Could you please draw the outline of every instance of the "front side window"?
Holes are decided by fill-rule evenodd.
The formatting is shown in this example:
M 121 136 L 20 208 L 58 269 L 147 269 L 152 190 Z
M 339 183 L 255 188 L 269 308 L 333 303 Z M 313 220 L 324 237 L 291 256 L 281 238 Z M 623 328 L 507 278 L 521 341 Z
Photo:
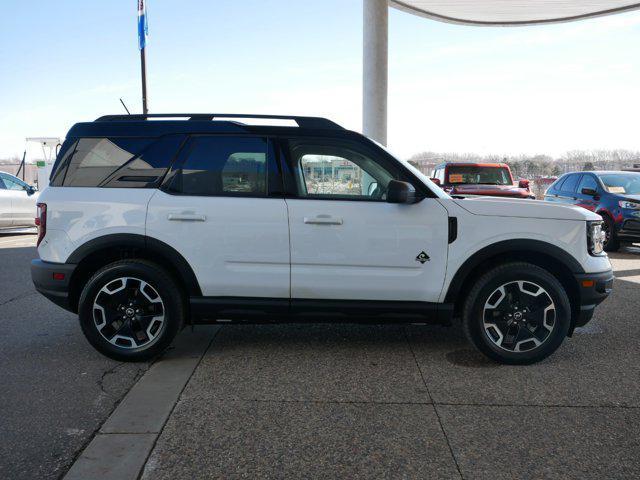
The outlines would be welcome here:
M 27 189 L 27 184 L 16 178 L 5 174 L 0 174 L 0 180 L 4 185 L 5 188 L 9 190 L 14 190 L 23 191 Z
M 467 184 L 500 185 L 511 185 L 512 183 L 508 169 L 504 167 L 463 166 L 450 165 L 448 168 L 448 184 Z
M 299 195 L 309 198 L 384 200 L 389 182 L 394 179 L 399 179 L 399 172 L 389 165 L 385 165 L 368 155 L 347 146 L 298 143 L 294 143 L 291 148 L 291 154 Z
M 268 149 L 267 140 L 262 138 L 247 137 L 199 136 L 192 139 L 182 160 L 172 173 L 168 182 L 168 191 L 189 195 L 210 196 L 267 196 L 267 167 Z
M 594 177 L 590 176 L 592 175 L 585 174 L 582 178 L 578 188 L 578 192 L 582 192 L 583 189 L 589 189 L 597 191 L 598 187 L 597 188 L 597 183 Z

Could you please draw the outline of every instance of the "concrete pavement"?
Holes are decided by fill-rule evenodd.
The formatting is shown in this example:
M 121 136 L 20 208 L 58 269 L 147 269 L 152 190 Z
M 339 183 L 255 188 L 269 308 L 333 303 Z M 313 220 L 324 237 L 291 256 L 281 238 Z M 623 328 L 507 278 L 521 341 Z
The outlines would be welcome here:
M 33 239 L 0 237 L 0 384 L 0 436 L 0 478 L 57 478 L 68 472 L 68 478 L 142 478 L 146 479 L 217 478 L 634 478 L 640 476 L 640 368 L 638 323 L 640 307 L 640 248 L 629 248 L 611 257 L 618 277 L 612 297 L 602 305 L 592 323 L 576 332 L 549 360 L 526 368 L 496 365 L 471 349 L 456 328 L 410 326 L 324 325 L 281 325 L 200 327 L 182 332 L 171 351 L 152 365 L 118 364 L 99 355 L 86 343 L 74 318 L 32 291 L 27 262 L 34 254 Z
M 30 278 L 29 261 L 36 256 L 34 235 L 0 235 L 0 478 L 16 480 L 23 479 L 56 479 L 66 472 L 79 452 L 85 447 L 121 399 L 147 368 L 147 364 L 125 364 L 112 361 L 96 353 L 83 337 L 76 317 L 64 311 L 35 292 Z

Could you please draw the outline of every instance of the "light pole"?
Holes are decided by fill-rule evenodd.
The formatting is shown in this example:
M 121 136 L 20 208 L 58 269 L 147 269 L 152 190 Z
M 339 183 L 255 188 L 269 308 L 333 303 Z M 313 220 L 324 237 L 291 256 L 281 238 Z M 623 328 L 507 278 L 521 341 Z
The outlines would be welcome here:
M 363 133 L 384 145 L 387 143 L 387 106 L 388 84 L 388 0 L 363 0 Z

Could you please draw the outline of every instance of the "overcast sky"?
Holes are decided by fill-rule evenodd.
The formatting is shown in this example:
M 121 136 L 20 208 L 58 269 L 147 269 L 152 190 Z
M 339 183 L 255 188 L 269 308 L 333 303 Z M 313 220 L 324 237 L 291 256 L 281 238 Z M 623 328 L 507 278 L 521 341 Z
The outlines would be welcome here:
M 560 153 L 573 149 L 624 148 L 640 150 L 638 119 L 640 111 L 640 12 L 559 25 L 512 28 L 463 27 L 431 21 L 391 9 L 390 18 L 389 148 L 405 157 L 424 150 L 510 154 Z M 223 112 L 322 115 L 360 132 L 361 124 L 362 0 L 181 0 L 148 0 L 149 38 L 147 51 L 150 112 Z M 77 121 L 91 120 L 103 114 L 124 112 L 118 100 L 121 96 L 133 111 L 141 111 L 135 0 L 83 1 L 32 1 L 4 0 L 0 26 L 0 158 L 23 154 L 26 136 L 62 136 Z

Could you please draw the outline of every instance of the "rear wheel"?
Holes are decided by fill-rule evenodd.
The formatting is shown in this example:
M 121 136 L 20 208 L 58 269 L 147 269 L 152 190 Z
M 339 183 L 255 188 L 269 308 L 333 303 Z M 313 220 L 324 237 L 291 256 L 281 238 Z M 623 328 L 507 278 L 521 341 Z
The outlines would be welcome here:
M 558 348 L 566 336 L 570 326 L 571 312 L 569 300 L 564 289 L 557 279 L 547 271 L 535 265 L 520 262 L 501 265 L 488 272 L 477 281 L 466 300 L 463 311 L 463 324 L 466 336 L 475 347 L 489 357 L 501 363 L 514 364 L 530 364 L 544 359 Z
M 143 260 L 127 260 L 113 263 L 102 268 L 88 281 L 81 295 L 79 306 L 79 319 L 83 332 L 88 340 L 98 351 L 111 358 L 122 361 L 142 361 L 150 359 L 163 351 L 173 340 L 184 320 L 185 311 L 183 298 L 174 280 L 159 266 Z
M 617 251 L 620 247 L 620 242 L 616 234 L 613 220 L 606 214 L 602 214 L 601 216 L 603 219 L 603 232 L 605 233 L 605 237 L 604 250 L 610 252 Z

